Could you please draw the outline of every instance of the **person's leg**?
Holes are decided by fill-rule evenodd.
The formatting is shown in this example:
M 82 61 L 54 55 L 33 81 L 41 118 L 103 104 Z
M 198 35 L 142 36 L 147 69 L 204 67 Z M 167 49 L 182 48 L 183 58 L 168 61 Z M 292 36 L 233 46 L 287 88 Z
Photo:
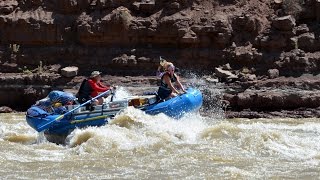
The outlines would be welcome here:
M 172 98 L 172 97 L 176 97 L 177 95 L 177 94 L 172 92 L 169 97 Z
M 172 93 L 171 89 L 165 88 L 160 86 L 158 90 L 158 95 L 160 98 L 161 99 L 165 100 L 169 98 L 170 98 L 170 96 Z

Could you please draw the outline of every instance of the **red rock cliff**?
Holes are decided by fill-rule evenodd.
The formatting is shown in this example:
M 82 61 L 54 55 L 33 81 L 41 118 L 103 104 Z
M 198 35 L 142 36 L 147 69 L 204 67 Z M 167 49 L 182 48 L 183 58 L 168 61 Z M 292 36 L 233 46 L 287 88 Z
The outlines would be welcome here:
M 319 35 L 320 5 L 317 0 L 306 0 L 302 1 L 294 0 L 250 0 L 246 1 L 228 0 L 140 0 L 136 1 L 130 0 L 5 0 L 0 2 L 0 73 L 20 73 L 36 69 L 40 64 L 50 70 L 54 71 L 57 64 L 61 67 L 77 65 L 80 69 L 80 74 L 86 74 L 93 70 L 100 70 L 107 74 L 130 75 L 144 75 L 153 74 L 157 66 L 159 56 L 163 56 L 172 61 L 179 67 L 202 73 L 212 73 L 216 67 L 229 63 L 232 70 L 240 70 L 244 67 L 258 76 L 277 74 L 277 76 L 296 76 L 306 73 L 319 74 L 320 57 L 319 55 L 320 43 Z M 2 84 L 10 85 L 11 81 L 3 80 Z M 244 76 L 246 81 L 254 77 Z M 29 85 L 25 79 L 22 85 Z M 269 74 L 276 68 L 276 73 Z M 52 80 L 53 85 L 58 82 Z

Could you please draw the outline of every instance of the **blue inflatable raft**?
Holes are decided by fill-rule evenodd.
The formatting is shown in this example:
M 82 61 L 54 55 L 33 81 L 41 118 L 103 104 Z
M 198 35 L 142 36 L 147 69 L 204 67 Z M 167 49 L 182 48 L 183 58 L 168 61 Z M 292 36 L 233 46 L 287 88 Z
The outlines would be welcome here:
M 45 134 L 60 135 L 67 135 L 76 128 L 82 128 L 90 126 L 101 126 L 107 124 L 109 120 L 113 118 L 122 110 L 130 106 L 132 106 L 143 111 L 148 114 L 153 115 L 163 113 L 170 117 L 178 119 L 187 113 L 198 111 L 203 103 L 202 95 L 200 91 L 192 88 L 188 88 L 186 93 L 165 101 L 158 102 L 155 95 L 145 96 L 136 96 L 120 100 L 109 102 L 102 105 L 96 106 L 92 109 L 88 110 L 86 106 L 90 104 L 92 100 L 82 104 L 65 106 L 66 109 L 57 111 L 54 110 L 50 113 L 38 106 L 33 106 L 28 109 L 26 116 L 27 123 L 34 129 L 40 132 L 44 131 Z M 103 93 L 93 99 L 95 99 L 104 95 Z M 58 114 L 62 112 L 65 114 Z

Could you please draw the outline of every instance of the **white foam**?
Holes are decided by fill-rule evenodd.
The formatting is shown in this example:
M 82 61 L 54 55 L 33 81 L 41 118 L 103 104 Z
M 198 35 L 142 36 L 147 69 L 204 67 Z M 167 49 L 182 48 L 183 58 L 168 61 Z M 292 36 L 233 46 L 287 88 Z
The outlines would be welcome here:
M 101 145 L 105 149 L 116 148 L 122 150 L 126 150 L 143 147 L 146 147 L 160 144 L 164 146 L 168 143 L 197 143 L 199 132 L 206 128 L 206 124 L 202 122 L 199 115 L 191 115 L 180 120 L 175 120 L 168 117 L 163 114 L 152 116 L 146 114 L 142 111 L 129 107 L 117 117 L 108 125 L 101 127 L 91 127 L 84 129 L 76 129 L 69 137 L 68 143 L 71 147 L 79 145 L 82 146 L 97 146 L 92 148 L 101 149 Z M 96 151 L 91 148 L 87 147 L 85 148 L 91 151 Z M 78 150 L 83 151 L 83 147 Z
M 123 87 L 119 86 L 121 87 L 117 87 L 117 88 L 114 95 L 113 96 L 113 100 L 119 100 L 124 99 L 130 96 L 131 96 L 131 95 L 128 90 L 127 90 Z
M 290 160 L 309 160 L 315 157 L 319 154 L 320 148 L 320 144 L 318 143 L 320 140 L 319 132 L 320 128 L 320 123 L 308 123 L 295 125 L 277 124 L 271 124 L 255 123 L 253 124 L 241 124 L 237 126 L 244 130 L 242 136 L 242 140 L 249 138 L 258 140 L 258 144 L 254 144 L 257 146 L 262 145 L 266 151 L 270 153 L 277 154 L 281 157 Z M 259 147 L 255 150 L 259 151 Z

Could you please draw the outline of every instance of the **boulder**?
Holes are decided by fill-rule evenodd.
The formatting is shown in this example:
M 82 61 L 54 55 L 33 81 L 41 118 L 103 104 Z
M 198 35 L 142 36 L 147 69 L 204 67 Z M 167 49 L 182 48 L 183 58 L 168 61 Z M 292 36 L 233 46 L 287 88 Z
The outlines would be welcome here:
M 293 29 L 293 28 L 296 24 L 295 19 L 292 15 L 287 15 L 289 16 L 278 17 L 280 18 L 275 18 L 272 22 L 272 26 L 281 31 L 289 31 Z
M 294 28 L 294 29 L 296 33 L 296 35 L 301 35 L 301 34 L 309 32 L 309 28 L 306 24 L 302 24 L 298 26 Z
M 283 2 L 283 0 L 274 0 L 274 3 L 278 4 L 282 4 Z
M 215 73 L 217 77 L 223 79 L 223 80 L 227 80 L 238 79 L 238 76 L 229 71 L 221 69 L 222 68 L 215 68 Z
M 0 3 L 0 14 L 8 14 L 12 13 L 17 6 L 18 6 L 18 2 L 15 0 L 2 0 Z
M 220 67 L 224 70 L 232 70 L 232 69 L 229 63 L 223 65 Z
M 170 7 L 173 9 L 177 10 L 180 9 L 180 3 L 176 2 L 172 2 L 171 4 L 170 2 Z
M 133 18 L 129 9 L 125 8 L 127 7 L 120 6 L 111 12 L 111 19 L 110 21 L 111 25 L 116 26 L 120 29 L 118 30 L 128 30 L 129 27 Z M 106 22 L 108 22 L 107 20 Z
M 299 48 L 306 51 L 312 51 L 316 50 L 316 41 L 315 34 L 313 33 L 303 33 L 305 34 L 301 34 L 297 39 L 297 44 L 298 48 Z
M 69 66 L 71 67 L 66 67 L 62 69 L 61 70 L 61 75 L 67 77 L 73 77 L 77 76 L 79 68 L 74 66 Z
M 257 80 L 257 78 L 255 74 L 250 74 L 240 73 L 239 76 L 240 81 L 245 82 L 249 81 L 253 81 Z
M 1 106 L 0 109 L 0 113 L 10 113 L 14 111 L 9 107 L 5 106 Z
M 268 72 L 268 76 L 271 80 L 272 79 L 279 77 L 279 70 L 277 69 L 269 69 Z
M 262 22 L 258 21 L 260 20 L 256 18 L 249 15 L 244 15 L 246 16 L 240 15 L 242 16 L 236 16 L 232 17 L 232 21 L 231 26 L 232 24 L 232 29 L 235 31 L 245 31 L 250 33 L 254 35 L 255 34 L 256 34 L 260 31 L 262 26 Z
M 260 43 L 261 48 L 264 50 L 279 50 L 287 48 L 288 46 L 287 38 L 283 35 L 281 34 L 271 34 L 264 36 L 256 38 L 258 39 L 258 43 Z

